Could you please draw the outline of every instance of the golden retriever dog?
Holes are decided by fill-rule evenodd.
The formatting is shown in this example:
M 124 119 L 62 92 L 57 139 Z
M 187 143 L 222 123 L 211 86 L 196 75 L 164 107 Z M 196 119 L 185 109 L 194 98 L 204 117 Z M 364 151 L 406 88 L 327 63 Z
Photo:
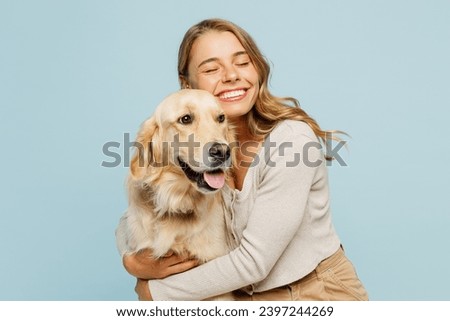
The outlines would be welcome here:
M 180 254 L 187 253 L 203 262 L 228 253 L 225 223 L 225 206 L 221 192 L 232 164 L 232 143 L 234 139 L 233 133 L 215 97 L 206 91 L 200 90 L 184 89 L 168 96 L 156 109 L 154 115 L 143 123 L 138 133 L 135 145 L 137 149 L 131 161 L 127 184 L 129 200 L 129 206 L 116 231 L 117 245 L 122 255 L 130 254 L 150 247 L 155 258 L 160 258 L 170 251 Z

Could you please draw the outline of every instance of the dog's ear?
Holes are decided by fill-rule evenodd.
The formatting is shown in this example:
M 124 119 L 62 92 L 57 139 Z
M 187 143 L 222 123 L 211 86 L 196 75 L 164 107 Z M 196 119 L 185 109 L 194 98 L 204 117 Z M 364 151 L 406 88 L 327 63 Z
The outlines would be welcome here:
M 158 126 L 153 116 L 143 123 L 137 135 L 134 145 L 136 148 L 134 155 L 130 163 L 130 170 L 131 174 L 134 179 L 142 179 L 146 175 L 148 168 L 152 164 L 154 157 L 154 146 L 153 146 L 158 130 Z

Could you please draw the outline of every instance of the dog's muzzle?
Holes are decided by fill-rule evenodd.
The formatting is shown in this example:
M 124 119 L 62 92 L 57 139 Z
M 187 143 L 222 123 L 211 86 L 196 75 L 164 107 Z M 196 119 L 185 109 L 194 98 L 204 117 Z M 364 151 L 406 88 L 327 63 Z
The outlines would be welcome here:
M 230 147 L 226 144 L 220 143 L 213 143 L 208 152 L 212 162 L 211 162 L 210 166 L 213 167 L 217 167 L 225 163 L 230 159 L 231 155 L 231 151 Z
M 224 170 L 231 161 L 231 149 L 227 144 L 217 143 L 213 143 L 208 150 L 208 160 L 206 165 L 211 170 L 200 171 L 196 171 L 189 166 L 189 164 L 178 157 L 178 161 L 181 168 L 188 179 L 197 183 L 199 189 L 207 191 L 215 191 L 223 187 L 225 183 L 225 174 Z

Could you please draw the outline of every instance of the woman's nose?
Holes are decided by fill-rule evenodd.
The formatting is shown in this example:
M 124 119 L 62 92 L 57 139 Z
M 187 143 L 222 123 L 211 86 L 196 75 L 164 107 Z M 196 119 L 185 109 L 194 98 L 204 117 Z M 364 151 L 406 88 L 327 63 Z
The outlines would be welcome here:
M 238 80 L 239 80 L 239 74 L 235 67 L 233 66 L 229 66 L 225 68 L 224 67 L 223 82 L 234 82 Z

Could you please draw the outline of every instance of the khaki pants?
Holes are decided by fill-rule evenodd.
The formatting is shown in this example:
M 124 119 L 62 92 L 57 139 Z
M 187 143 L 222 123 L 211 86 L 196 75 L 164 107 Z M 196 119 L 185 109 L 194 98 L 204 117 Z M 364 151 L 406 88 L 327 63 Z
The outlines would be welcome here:
M 316 269 L 301 279 L 288 285 L 262 292 L 249 295 L 241 291 L 234 291 L 235 300 L 242 301 L 317 301 L 321 300 L 330 301 L 341 301 L 368 300 L 368 295 L 364 287 L 360 281 L 352 264 L 346 257 L 341 247 L 337 252 L 328 258 L 322 261 L 316 268 Z

